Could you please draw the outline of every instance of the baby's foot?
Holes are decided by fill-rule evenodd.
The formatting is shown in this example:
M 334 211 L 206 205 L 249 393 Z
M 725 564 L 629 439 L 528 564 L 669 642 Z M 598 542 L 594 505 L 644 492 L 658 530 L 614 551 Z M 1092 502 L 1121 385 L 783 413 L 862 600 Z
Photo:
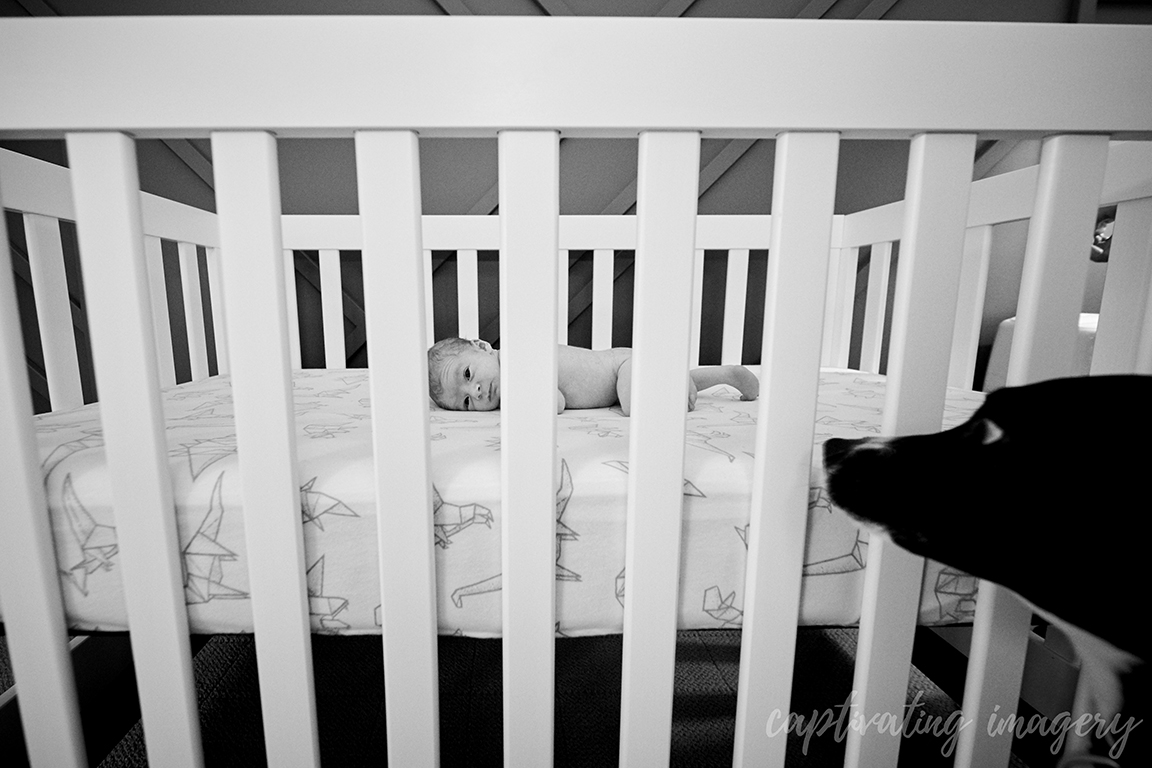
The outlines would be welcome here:
M 756 400 L 759 392 L 759 385 L 758 378 L 749 370 L 742 366 L 725 366 L 725 373 L 729 384 L 739 390 L 741 394 L 741 400 L 748 401 Z
M 691 373 L 691 379 L 696 388 L 703 390 L 721 384 L 729 385 L 737 389 L 741 395 L 741 399 L 747 401 L 754 400 L 758 397 L 759 387 L 758 379 L 752 372 L 742 366 L 736 365 L 709 366 L 693 369 Z

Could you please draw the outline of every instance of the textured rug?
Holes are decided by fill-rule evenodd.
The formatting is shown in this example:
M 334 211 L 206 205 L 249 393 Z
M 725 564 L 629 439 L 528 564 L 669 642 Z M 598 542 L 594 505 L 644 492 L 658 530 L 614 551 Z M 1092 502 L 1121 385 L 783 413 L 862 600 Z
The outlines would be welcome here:
M 384 765 L 386 746 L 380 638 L 313 636 L 313 649 L 322 763 L 336 766 Z M 680 632 L 677 654 L 671 762 L 672 766 L 731 766 L 740 638 L 738 631 Z M 621 637 L 568 638 L 557 643 L 556 766 L 616 766 L 619 738 Z M 501 641 L 443 637 L 440 641 L 441 713 L 441 761 L 444 766 L 502 766 Z M 250 636 L 215 636 L 196 654 L 195 665 L 206 761 L 208 766 L 257 766 L 265 764 L 254 641 Z M 835 717 L 851 692 L 856 630 L 802 628 L 798 638 L 792 712 Z M 816 767 L 843 765 L 844 744 L 834 725 L 806 740 L 799 732 L 788 736 L 788 766 Z M 957 704 L 915 667 L 909 683 L 909 704 L 914 704 L 912 725 L 944 722 L 958 709 Z M 944 755 L 948 734 L 917 733 L 905 739 L 899 765 L 925 767 L 951 765 L 951 756 Z M 107 768 L 146 765 L 142 728 L 138 722 L 101 765 Z

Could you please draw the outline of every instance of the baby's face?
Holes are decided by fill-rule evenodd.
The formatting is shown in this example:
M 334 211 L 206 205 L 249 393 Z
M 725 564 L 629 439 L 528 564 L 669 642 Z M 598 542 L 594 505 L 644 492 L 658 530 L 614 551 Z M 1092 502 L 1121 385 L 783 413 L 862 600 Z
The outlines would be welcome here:
M 488 411 L 499 407 L 500 369 L 498 351 L 474 345 L 447 362 L 439 373 L 444 401 L 454 410 Z

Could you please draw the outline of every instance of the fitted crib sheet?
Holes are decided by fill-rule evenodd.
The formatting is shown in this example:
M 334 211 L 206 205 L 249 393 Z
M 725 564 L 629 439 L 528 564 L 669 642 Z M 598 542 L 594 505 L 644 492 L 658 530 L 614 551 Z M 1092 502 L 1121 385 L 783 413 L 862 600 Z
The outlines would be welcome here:
M 349 634 L 380 631 L 376 517 L 367 370 L 328 370 L 294 372 L 301 511 L 311 620 L 315 632 Z M 230 378 L 219 376 L 165 390 L 163 397 L 190 628 L 197 633 L 251 632 L 252 626 Z M 623 630 L 629 421 L 615 408 L 564 412 L 557 422 L 559 474 L 556 510 L 556 620 L 560 635 L 607 634 Z M 687 422 L 679 620 L 681 628 L 728 628 L 741 625 L 749 506 L 758 404 L 741 402 L 735 390 L 722 385 L 703 392 Z M 439 632 L 491 638 L 501 632 L 500 413 L 432 411 L 430 418 Z M 36 418 L 36 423 L 68 626 L 81 631 L 127 630 L 113 509 L 111 505 L 98 403 Z M 868 534 L 829 502 L 818 451 L 814 452 L 801 608 L 802 624 L 851 625 L 859 620 Z M 821 375 L 816 440 L 879 433 L 885 379 L 856 371 L 824 370 Z M 926 567 L 919 619 L 928 625 L 972 620 L 977 580 L 931 561 Z M 945 412 L 946 427 L 962 422 L 983 400 L 979 393 L 950 389 Z

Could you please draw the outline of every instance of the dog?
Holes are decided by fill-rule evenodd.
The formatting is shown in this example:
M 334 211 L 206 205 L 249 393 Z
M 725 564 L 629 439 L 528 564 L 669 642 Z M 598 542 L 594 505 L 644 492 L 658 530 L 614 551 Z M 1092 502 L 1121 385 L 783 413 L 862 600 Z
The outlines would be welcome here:
M 830 439 L 822 446 L 829 493 L 834 504 L 867 527 L 881 530 L 902 548 L 1013 590 L 1039 614 L 1069 637 L 1081 659 L 1081 675 L 1100 714 L 1142 712 L 1150 636 L 1141 626 L 1152 560 L 1152 539 L 1141 532 L 1148 511 L 1143 478 L 1152 466 L 1146 441 L 1152 433 L 1152 376 L 1101 376 L 1059 379 L 993 391 L 965 424 L 939 433 L 888 438 Z M 1138 732 L 1127 744 L 1131 756 L 1133 741 L 1149 739 Z

